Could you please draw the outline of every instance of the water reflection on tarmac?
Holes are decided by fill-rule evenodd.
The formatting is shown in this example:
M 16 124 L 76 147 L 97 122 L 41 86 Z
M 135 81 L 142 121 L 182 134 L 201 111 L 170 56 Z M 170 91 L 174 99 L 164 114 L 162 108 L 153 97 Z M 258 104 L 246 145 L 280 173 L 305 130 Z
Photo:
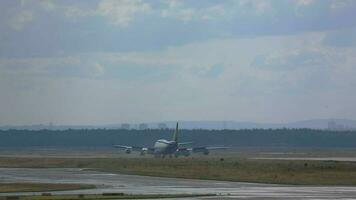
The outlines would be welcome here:
M 37 182 L 60 183 L 80 183 L 93 184 L 97 185 L 97 189 L 70 191 L 65 191 L 51 192 L 56 194 L 87 193 L 119 192 L 139 194 L 176 193 L 212 193 L 228 195 L 228 196 L 211 197 L 189 198 L 192 199 L 356 199 L 356 187 L 335 187 L 331 186 L 321 187 L 297 186 L 286 186 L 266 184 L 245 183 L 216 181 L 199 180 L 153 177 L 130 175 L 114 174 L 89 170 L 73 169 L 33 169 L 11 168 L 0 168 L 0 182 Z M 32 193 L 16 193 L 19 194 L 34 194 Z M 3 193 L 2 196 L 9 194 Z

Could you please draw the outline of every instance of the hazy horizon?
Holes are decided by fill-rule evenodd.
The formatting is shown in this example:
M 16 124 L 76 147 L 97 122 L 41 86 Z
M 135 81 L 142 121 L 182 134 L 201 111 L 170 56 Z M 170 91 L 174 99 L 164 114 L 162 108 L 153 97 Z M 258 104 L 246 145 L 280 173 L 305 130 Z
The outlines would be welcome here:
M 0 5 L 0 126 L 42 124 L 50 123 L 68 125 L 96 125 L 122 123 L 171 121 L 182 120 L 203 121 L 210 120 L 256 122 L 261 123 L 283 123 L 314 119 L 356 119 L 356 19 L 356 1 L 344 0 L 290 0 L 284 1 L 262 0 L 227 0 L 215 1 L 177 0 L 155 1 L 133 0 L 89 0 L 67 1 L 37 0 L 3 0 Z
M 159 128 L 158 125 L 163 123 L 165 125 L 170 128 L 175 128 L 176 122 L 178 122 L 180 127 L 189 129 L 193 127 L 197 128 L 210 129 L 206 127 L 210 127 L 213 129 L 218 128 L 218 129 L 222 128 L 239 129 L 252 129 L 256 127 L 259 128 L 301 128 L 324 129 L 328 129 L 328 122 L 334 122 L 338 125 L 344 126 L 340 129 L 348 130 L 352 130 L 356 129 L 356 120 L 350 119 L 339 119 L 331 118 L 329 119 L 315 119 L 303 120 L 284 122 L 269 122 L 247 121 L 221 120 L 186 120 L 164 121 L 146 121 L 126 122 L 122 122 L 98 124 L 57 124 L 54 122 L 47 122 L 36 124 L 13 124 L 1 125 L 0 128 L 12 127 L 16 128 L 25 127 L 62 127 L 66 128 L 73 127 L 79 127 L 107 128 L 122 127 L 123 124 L 128 124 L 130 128 L 137 129 L 140 124 L 148 125 L 149 128 Z

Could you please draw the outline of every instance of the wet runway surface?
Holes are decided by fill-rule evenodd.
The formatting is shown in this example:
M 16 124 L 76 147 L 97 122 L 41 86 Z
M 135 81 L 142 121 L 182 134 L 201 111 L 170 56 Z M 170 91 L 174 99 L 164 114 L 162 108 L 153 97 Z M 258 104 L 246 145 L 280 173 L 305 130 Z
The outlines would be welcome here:
M 114 174 L 87 170 L 75 169 L 32 169 L 10 168 L 0 168 L 0 182 L 42 182 L 53 183 L 80 183 L 97 185 L 97 189 L 71 191 L 65 191 L 51 192 L 65 194 L 115 192 L 119 192 L 139 194 L 143 194 L 172 193 L 170 194 L 183 193 L 187 194 L 195 193 L 213 193 L 226 195 L 228 196 L 189 198 L 192 199 L 356 199 L 356 187 L 337 187 L 329 186 L 321 187 L 299 186 L 286 186 L 267 184 L 244 183 L 217 181 L 165 178 L 130 175 Z M 19 194 L 34 194 L 32 193 L 16 193 Z M 9 195 L 3 192 L 2 196 Z

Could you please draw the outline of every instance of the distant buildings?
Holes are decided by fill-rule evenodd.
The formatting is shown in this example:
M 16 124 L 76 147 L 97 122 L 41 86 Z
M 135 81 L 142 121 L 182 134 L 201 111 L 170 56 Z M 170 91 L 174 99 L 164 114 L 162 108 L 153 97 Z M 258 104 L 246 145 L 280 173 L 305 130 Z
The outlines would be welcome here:
M 150 126 L 153 127 L 155 126 L 151 124 L 151 125 L 145 123 L 133 124 L 124 123 L 122 124 L 121 125 L 121 129 L 128 130 L 132 130 L 130 129 L 137 130 L 144 130 L 149 129 Z M 160 129 L 166 129 L 169 127 L 164 123 L 159 123 L 158 125 L 157 123 L 157 128 Z
M 350 128 L 342 124 L 338 124 L 333 120 L 332 120 L 328 122 L 328 130 L 338 131 L 349 130 L 350 130 Z
M 168 128 L 166 124 L 164 123 L 159 123 L 158 125 L 158 129 L 167 129 Z
M 53 122 L 50 122 L 48 126 L 48 129 L 51 130 L 52 130 L 54 126 Z
M 121 125 L 121 129 L 126 129 L 126 130 L 130 129 L 130 124 L 126 123 L 122 124 Z
M 144 123 L 143 123 L 139 124 L 139 125 L 138 129 L 141 130 L 143 130 L 148 129 L 148 125 Z

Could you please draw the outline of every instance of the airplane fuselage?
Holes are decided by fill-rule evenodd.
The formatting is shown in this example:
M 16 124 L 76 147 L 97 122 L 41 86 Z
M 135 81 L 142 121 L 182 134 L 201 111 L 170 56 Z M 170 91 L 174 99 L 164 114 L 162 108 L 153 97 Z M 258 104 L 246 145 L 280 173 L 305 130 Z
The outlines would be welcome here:
M 159 139 L 161 140 L 157 140 L 154 145 L 154 154 L 158 155 L 162 155 L 171 154 L 169 155 L 176 153 L 176 152 L 178 148 L 178 143 L 175 141 L 170 141 L 163 139 Z

